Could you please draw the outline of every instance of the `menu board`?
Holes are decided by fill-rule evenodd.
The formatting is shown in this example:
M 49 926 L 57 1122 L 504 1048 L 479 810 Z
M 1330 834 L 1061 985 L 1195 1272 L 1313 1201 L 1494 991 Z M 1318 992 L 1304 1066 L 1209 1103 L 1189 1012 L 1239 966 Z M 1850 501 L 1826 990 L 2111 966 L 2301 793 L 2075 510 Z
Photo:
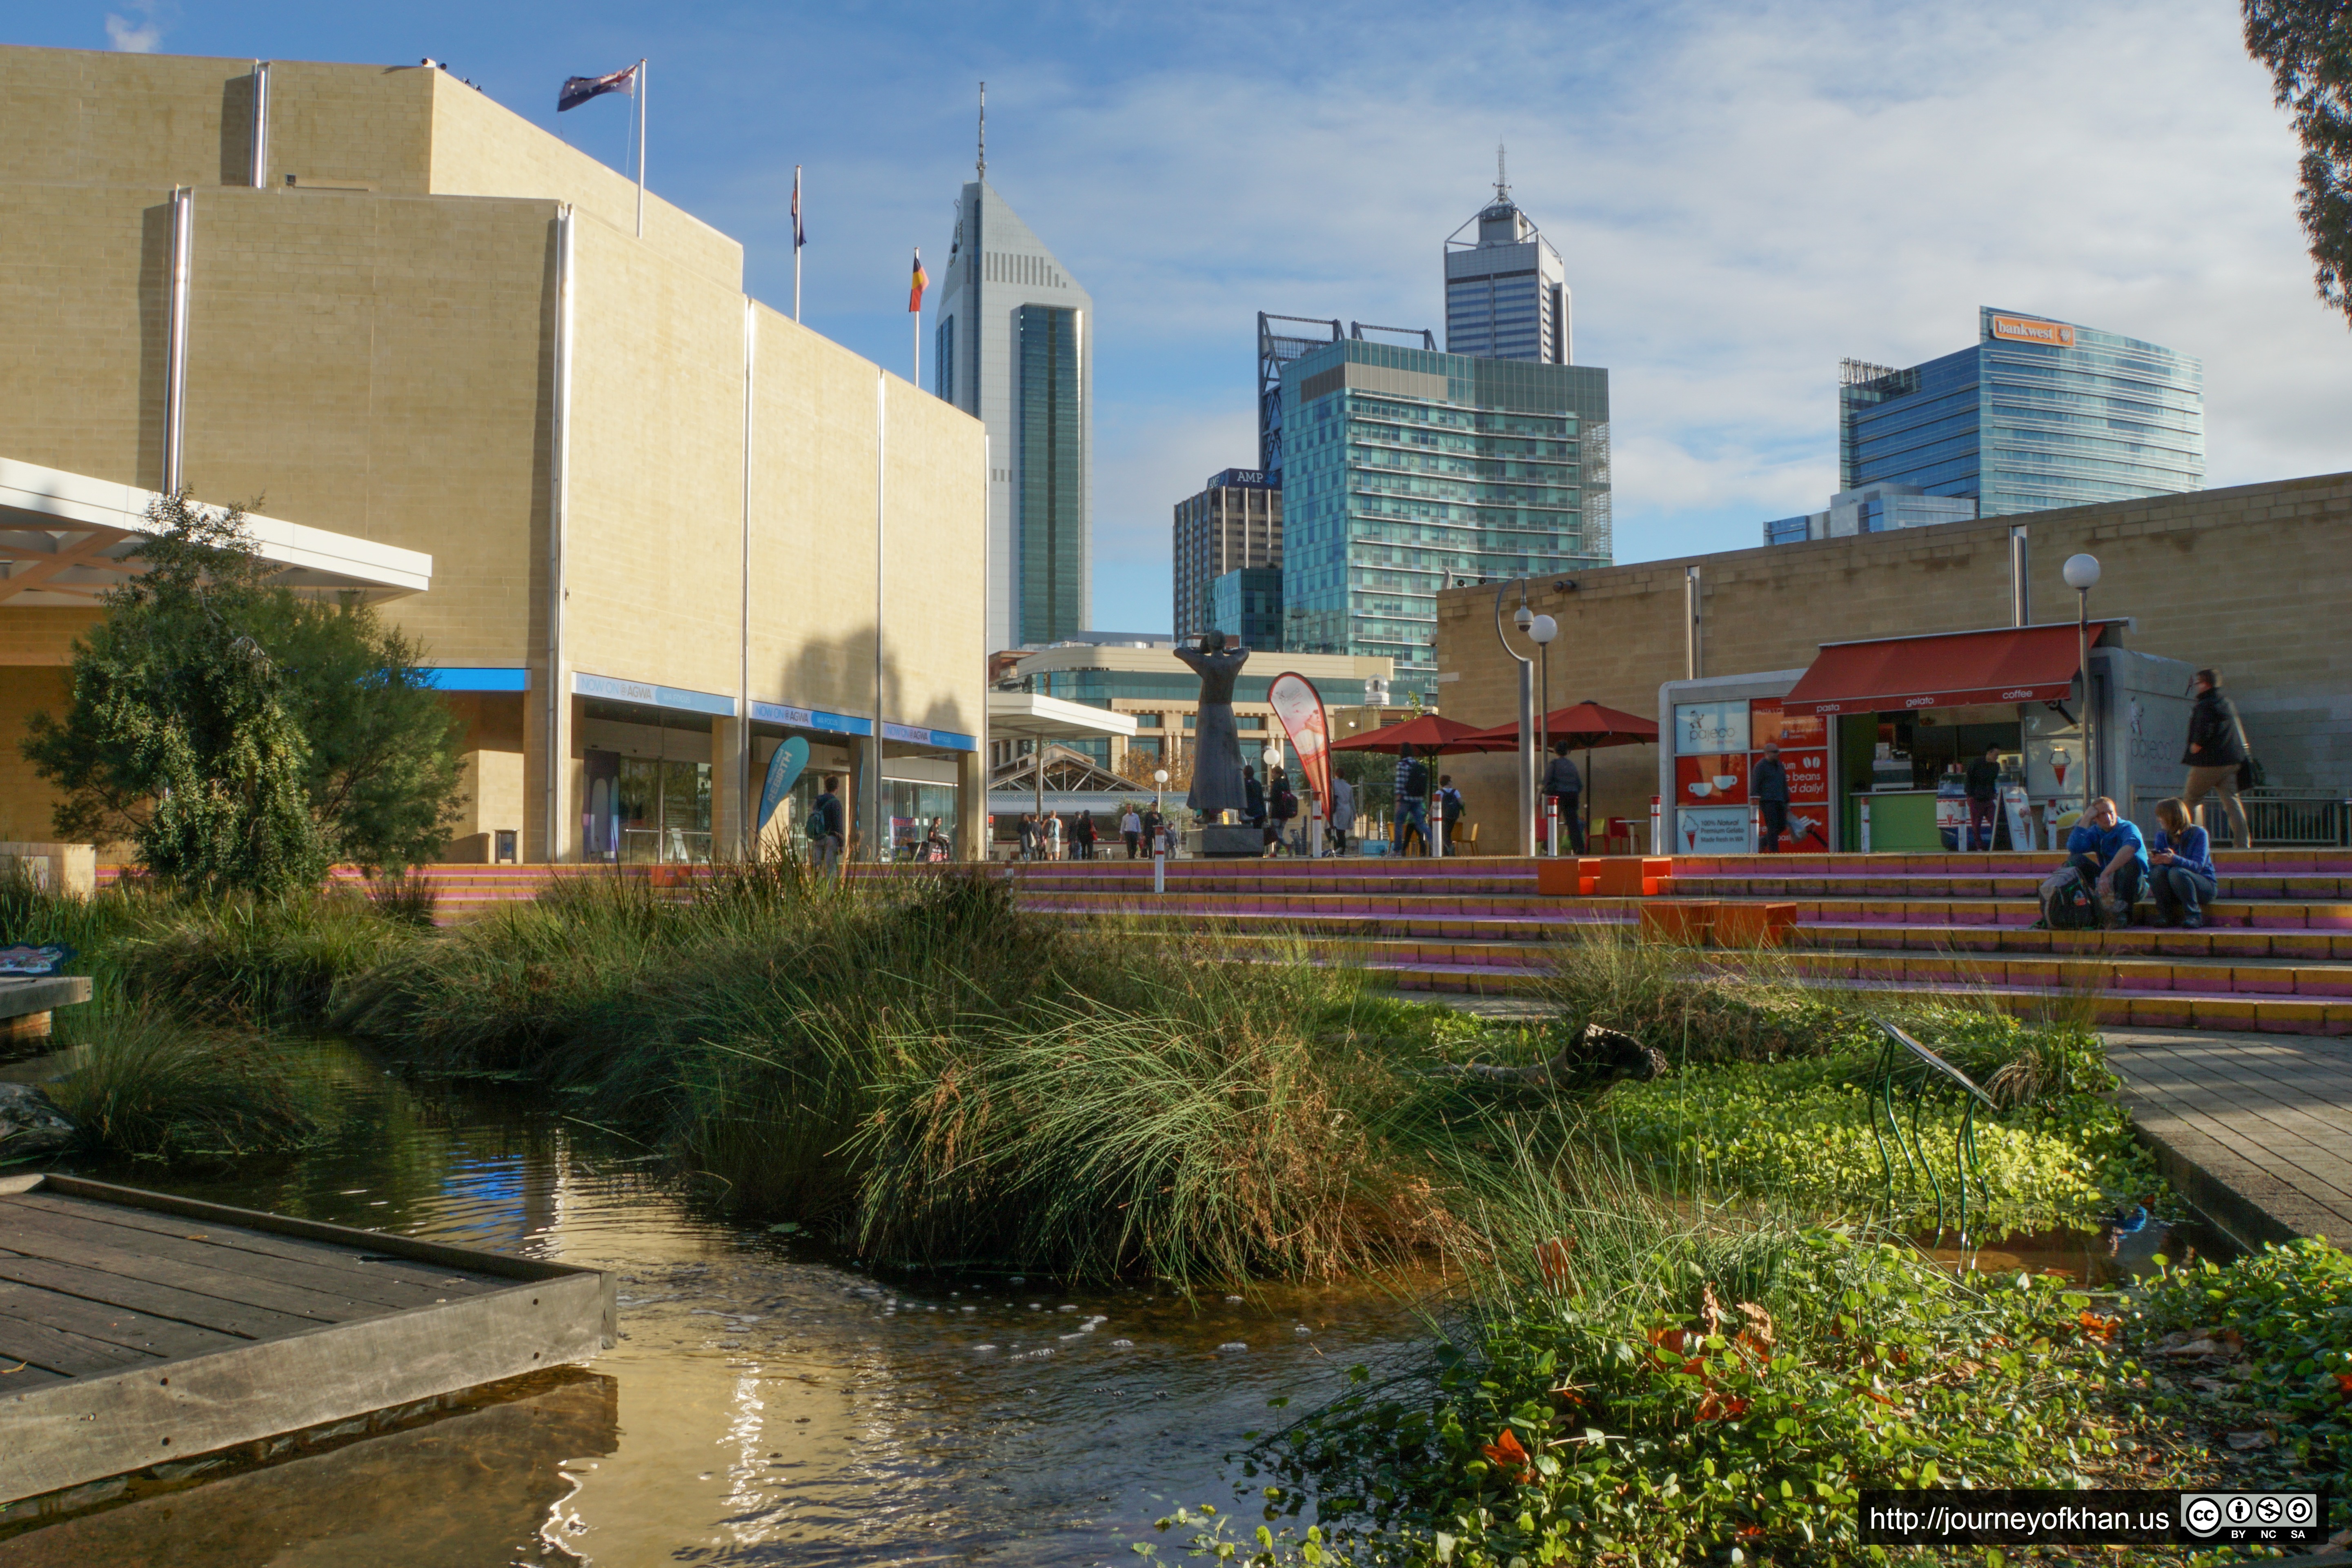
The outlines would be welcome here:
M 1758 759 L 1764 744 L 1778 743 L 1789 786 L 1788 829 L 1779 842 L 1782 852 L 1827 852 L 1831 796 L 1827 721 L 1821 714 L 1784 714 L 1780 699 L 1751 700 L 1748 721 Z
M 1686 854 L 1741 854 L 1752 852 L 1756 847 L 1748 838 L 1749 809 L 1743 805 L 1734 807 L 1710 806 L 1681 808 L 1676 815 L 1676 852 Z

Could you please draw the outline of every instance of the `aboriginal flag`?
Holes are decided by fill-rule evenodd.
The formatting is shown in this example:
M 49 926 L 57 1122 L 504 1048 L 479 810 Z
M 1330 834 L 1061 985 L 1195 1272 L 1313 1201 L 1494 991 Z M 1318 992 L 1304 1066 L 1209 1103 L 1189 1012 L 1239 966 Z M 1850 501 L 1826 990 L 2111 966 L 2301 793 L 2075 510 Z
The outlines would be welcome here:
M 915 249 L 912 268 L 908 310 L 909 313 L 919 313 L 921 309 L 922 297 L 929 284 L 929 279 L 920 258 L 919 248 Z
M 585 103 L 597 96 L 611 92 L 634 93 L 636 66 L 632 66 L 602 77 L 572 77 L 566 79 L 559 94 L 558 112 L 565 111 Z

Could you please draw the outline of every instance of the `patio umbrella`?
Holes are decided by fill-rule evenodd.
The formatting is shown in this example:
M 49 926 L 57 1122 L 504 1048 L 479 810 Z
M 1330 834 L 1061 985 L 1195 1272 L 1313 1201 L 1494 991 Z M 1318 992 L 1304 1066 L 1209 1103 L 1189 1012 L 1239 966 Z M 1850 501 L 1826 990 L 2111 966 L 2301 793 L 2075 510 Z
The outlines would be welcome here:
M 1545 716 L 1543 728 L 1549 740 L 1555 743 L 1563 740 L 1586 752 L 1585 774 L 1589 781 L 1592 750 L 1614 746 L 1657 742 L 1660 733 L 1656 721 L 1588 700 L 1553 710 Z M 1516 721 L 1476 732 L 1470 739 L 1482 742 L 1502 742 L 1515 748 L 1518 739 Z M 1584 795 L 1584 840 L 1589 847 L 1591 792 L 1588 787 Z
M 1517 749 L 1516 731 L 1507 744 L 1496 744 L 1473 725 L 1438 714 L 1425 713 L 1410 721 L 1369 730 L 1331 743 L 1331 750 L 1361 750 L 1397 753 L 1409 745 L 1423 755 Z M 1432 806 L 1436 791 L 1436 770 L 1429 770 Z M 1426 812 L 1424 822 L 1438 821 L 1438 813 L 1433 809 Z M 1443 845 L 1443 824 L 1439 822 L 1434 842 Z

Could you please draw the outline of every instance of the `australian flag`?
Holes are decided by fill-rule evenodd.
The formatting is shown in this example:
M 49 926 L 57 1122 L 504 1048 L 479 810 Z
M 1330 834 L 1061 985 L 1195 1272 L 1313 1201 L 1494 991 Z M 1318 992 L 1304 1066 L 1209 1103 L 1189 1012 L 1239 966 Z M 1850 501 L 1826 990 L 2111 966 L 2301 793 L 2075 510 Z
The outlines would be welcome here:
M 572 77 L 566 79 L 559 94 L 558 112 L 568 110 L 587 102 L 596 96 L 613 92 L 634 93 L 636 66 L 632 66 L 601 77 Z

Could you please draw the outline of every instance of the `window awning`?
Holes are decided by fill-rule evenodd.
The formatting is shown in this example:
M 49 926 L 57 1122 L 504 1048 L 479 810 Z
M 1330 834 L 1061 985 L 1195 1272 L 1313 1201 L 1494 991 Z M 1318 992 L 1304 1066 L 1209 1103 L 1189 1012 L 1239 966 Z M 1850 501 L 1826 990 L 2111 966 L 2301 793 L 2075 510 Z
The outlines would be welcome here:
M 1782 703 L 1784 712 L 1794 714 L 1877 712 L 2012 702 L 2064 700 L 2070 694 L 2079 668 L 2077 626 L 2062 624 L 1827 645 Z M 2095 645 L 2107 626 L 2118 623 L 2095 622 L 2090 629 Z

